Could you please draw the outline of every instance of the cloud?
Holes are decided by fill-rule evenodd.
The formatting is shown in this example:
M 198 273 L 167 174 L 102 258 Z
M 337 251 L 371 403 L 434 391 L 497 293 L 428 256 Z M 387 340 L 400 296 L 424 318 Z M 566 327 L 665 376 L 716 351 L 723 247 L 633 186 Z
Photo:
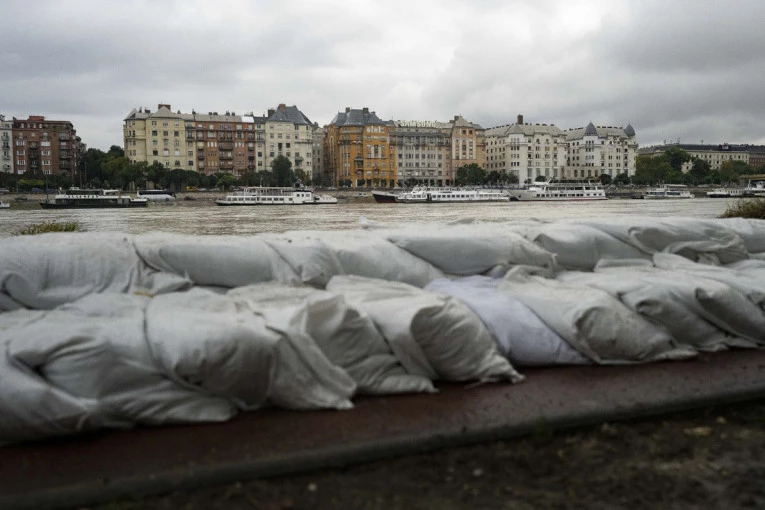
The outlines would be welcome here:
M 457 113 L 486 127 L 513 122 L 519 113 L 532 122 L 554 123 L 563 128 L 580 127 L 591 121 L 599 125 L 634 125 L 641 145 L 666 140 L 752 142 L 764 139 L 757 126 L 765 111 L 765 92 L 760 85 L 765 68 L 765 34 L 757 23 L 765 14 L 765 4 L 751 0 L 738 0 L 726 8 L 713 1 L 601 0 L 479 0 L 357 1 L 329 0 L 258 1 L 224 0 L 214 3 L 199 0 L 112 2 L 71 0 L 67 2 L 5 0 L 0 21 L 0 113 L 21 117 L 37 114 L 74 121 L 79 134 L 91 148 L 122 144 L 122 120 L 133 107 L 170 103 L 174 110 L 261 112 L 280 103 L 295 104 L 311 119 L 325 125 L 342 108 L 368 106 L 384 119 L 448 120 Z

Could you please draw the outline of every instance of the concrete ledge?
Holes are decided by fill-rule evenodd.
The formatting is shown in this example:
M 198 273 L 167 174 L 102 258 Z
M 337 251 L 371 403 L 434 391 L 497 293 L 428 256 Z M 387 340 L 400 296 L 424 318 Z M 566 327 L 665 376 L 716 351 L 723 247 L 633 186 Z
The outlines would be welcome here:
M 274 409 L 242 414 L 235 419 L 221 424 L 143 428 L 51 441 L 14 445 L 0 449 L 0 509 L 63 509 L 103 502 L 122 497 L 134 497 L 258 477 L 279 475 L 350 464 L 555 429 L 660 414 L 693 408 L 765 397 L 765 351 L 736 351 L 703 355 L 692 361 L 616 367 L 575 367 L 523 370 L 528 379 L 520 385 L 497 384 L 474 387 L 442 384 L 440 394 L 356 399 L 357 408 L 351 411 L 290 412 Z

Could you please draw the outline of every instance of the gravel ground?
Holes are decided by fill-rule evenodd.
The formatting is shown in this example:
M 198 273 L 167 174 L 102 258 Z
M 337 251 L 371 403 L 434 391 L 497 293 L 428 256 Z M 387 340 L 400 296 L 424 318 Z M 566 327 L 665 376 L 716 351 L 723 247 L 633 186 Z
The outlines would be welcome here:
M 193 491 L 177 492 L 137 501 L 117 501 L 88 510 L 171 509 L 380 509 L 525 509 L 710 509 L 765 508 L 765 400 L 750 403 L 706 409 L 658 418 L 611 423 L 559 432 L 540 430 L 532 436 L 381 461 L 339 469 L 333 469 L 269 479 L 245 480 L 224 486 L 208 487 Z

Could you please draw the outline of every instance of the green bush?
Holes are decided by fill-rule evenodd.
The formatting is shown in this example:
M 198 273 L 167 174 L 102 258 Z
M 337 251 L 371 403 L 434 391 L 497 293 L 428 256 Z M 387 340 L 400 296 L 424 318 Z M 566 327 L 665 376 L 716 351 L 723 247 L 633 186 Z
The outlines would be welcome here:
M 765 219 L 765 199 L 761 199 L 757 198 L 753 199 L 739 199 L 735 204 L 728 206 L 726 210 L 719 216 L 722 218 L 732 218 L 736 217 L 756 219 Z
M 33 235 L 51 232 L 75 232 L 80 231 L 80 225 L 76 222 L 65 222 L 61 223 L 53 221 L 52 221 L 31 225 L 15 233 L 14 235 Z

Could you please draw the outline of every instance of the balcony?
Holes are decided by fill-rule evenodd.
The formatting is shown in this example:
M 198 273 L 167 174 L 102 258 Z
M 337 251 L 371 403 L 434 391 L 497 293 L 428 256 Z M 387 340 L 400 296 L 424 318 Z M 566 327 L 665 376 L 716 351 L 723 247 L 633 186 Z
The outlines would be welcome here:
M 60 168 L 63 169 L 67 169 L 67 170 L 71 168 L 71 164 L 67 161 L 61 161 L 59 165 Z
M 223 154 L 221 153 L 219 157 L 220 160 L 223 161 L 228 161 L 233 160 L 233 155 L 229 154 Z
M 66 141 L 70 140 L 70 137 L 68 133 L 63 132 L 59 134 L 59 140 L 62 141 Z
M 71 157 L 70 153 L 66 151 L 61 151 L 59 155 L 59 158 L 62 159 L 70 159 Z
M 254 161 L 255 157 L 256 156 L 249 156 L 246 158 L 250 161 Z
M 197 154 L 197 159 L 200 160 L 200 161 L 205 159 L 205 154 L 200 152 L 200 153 Z
M 222 150 L 233 150 L 234 146 L 233 142 L 220 142 L 219 145 L 219 149 Z

